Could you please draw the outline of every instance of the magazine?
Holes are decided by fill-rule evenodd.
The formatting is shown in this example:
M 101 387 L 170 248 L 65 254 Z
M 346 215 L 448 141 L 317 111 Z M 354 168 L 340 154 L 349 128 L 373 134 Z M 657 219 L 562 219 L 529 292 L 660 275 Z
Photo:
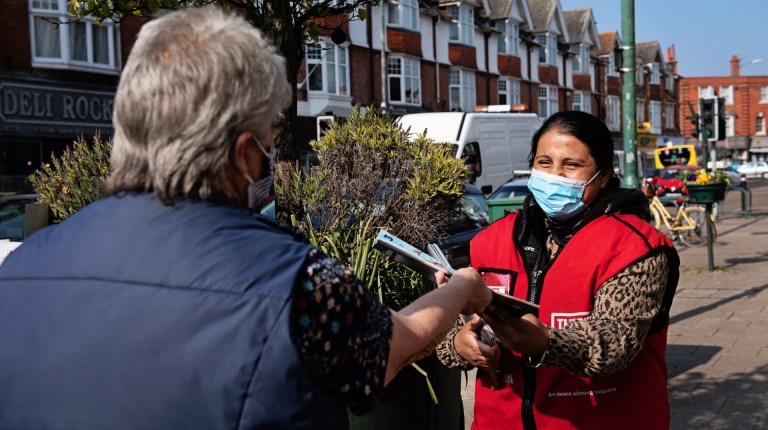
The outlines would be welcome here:
M 451 276 L 456 271 L 450 265 L 442 252 L 437 245 L 431 244 L 427 247 L 429 253 L 422 251 L 402 240 L 388 231 L 383 229 L 379 231 L 374 243 L 374 248 L 382 252 L 387 255 L 395 261 L 399 262 L 414 270 L 427 276 L 434 276 L 434 272 L 439 271 Z
M 529 313 L 534 315 L 538 315 L 539 305 L 523 300 L 522 299 L 492 290 L 492 300 L 490 304 L 483 312 L 485 314 L 489 314 L 495 316 L 499 319 L 502 319 L 499 313 L 496 309 L 500 309 L 514 317 L 517 318 Z

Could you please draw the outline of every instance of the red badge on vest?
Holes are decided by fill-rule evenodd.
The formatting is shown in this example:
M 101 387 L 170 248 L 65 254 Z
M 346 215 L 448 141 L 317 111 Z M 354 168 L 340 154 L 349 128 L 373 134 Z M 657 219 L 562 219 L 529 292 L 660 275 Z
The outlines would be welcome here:
M 485 268 L 479 268 L 478 272 L 486 285 L 493 290 L 503 294 L 512 295 L 517 275 L 517 272 L 503 269 Z

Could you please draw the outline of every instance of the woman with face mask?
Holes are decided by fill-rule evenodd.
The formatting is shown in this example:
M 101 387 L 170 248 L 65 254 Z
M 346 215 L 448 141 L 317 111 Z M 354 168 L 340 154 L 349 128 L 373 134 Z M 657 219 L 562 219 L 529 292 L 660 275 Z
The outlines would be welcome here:
M 495 222 L 471 241 L 471 262 L 489 284 L 540 306 L 537 317 L 531 314 L 518 318 L 491 307 L 465 324 L 458 324 L 438 349 L 442 362 L 452 367 L 478 368 L 473 429 L 655 429 L 670 428 L 665 355 L 669 310 L 678 279 L 679 258 L 671 242 L 649 224 L 648 200 L 640 191 L 621 189 L 612 166 L 613 146 L 609 130 L 598 118 L 583 112 L 559 112 L 548 118 L 532 139 L 530 194 L 521 210 Z M 485 335 L 483 324 L 491 328 L 496 338 Z

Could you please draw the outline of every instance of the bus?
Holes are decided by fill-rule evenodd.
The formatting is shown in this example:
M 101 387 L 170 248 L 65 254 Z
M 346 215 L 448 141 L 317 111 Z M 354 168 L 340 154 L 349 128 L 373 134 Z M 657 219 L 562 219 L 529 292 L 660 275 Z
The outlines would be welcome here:
M 654 153 L 655 165 L 656 169 L 662 169 L 672 165 L 681 165 L 698 166 L 697 155 L 694 145 L 685 144 L 683 145 L 676 145 L 663 147 L 655 149 Z

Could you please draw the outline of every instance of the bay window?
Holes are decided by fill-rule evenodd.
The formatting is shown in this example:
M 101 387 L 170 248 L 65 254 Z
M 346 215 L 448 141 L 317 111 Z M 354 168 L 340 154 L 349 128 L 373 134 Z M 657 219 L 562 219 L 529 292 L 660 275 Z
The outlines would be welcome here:
M 30 0 L 29 5 L 29 14 L 32 61 L 33 67 L 84 69 L 97 72 L 117 72 L 120 66 L 118 53 L 119 37 L 116 24 L 109 20 L 98 23 L 90 18 L 82 18 L 76 22 L 69 12 L 66 0 Z
M 557 87 L 553 86 L 541 85 L 538 90 L 538 94 L 539 98 L 538 102 L 539 108 L 539 115 L 542 119 L 548 117 L 558 111 L 558 100 Z
M 420 93 L 420 61 L 402 57 L 389 57 L 387 60 L 387 72 L 389 92 L 389 101 L 395 103 L 401 103 L 417 105 L 421 104 Z
M 349 95 L 348 80 L 348 73 L 347 48 L 338 46 L 338 45 L 322 41 L 307 46 L 306 55 L 306 61 L 308 88 L 309 92 L 330 94 L 344 96 Z
M 512 105 L 521 103 L 520 92 L 520 81 L 517 79 L 512 79 L 500 78 L 498 82 L 498 103 L 501 105 Z
M 468 112 L 472 111 L 475 105 L 475 73 L 471 71 L 460 69 L 451 69 L 449 77 L 449 107 L 451 111 L 463 111 Z

